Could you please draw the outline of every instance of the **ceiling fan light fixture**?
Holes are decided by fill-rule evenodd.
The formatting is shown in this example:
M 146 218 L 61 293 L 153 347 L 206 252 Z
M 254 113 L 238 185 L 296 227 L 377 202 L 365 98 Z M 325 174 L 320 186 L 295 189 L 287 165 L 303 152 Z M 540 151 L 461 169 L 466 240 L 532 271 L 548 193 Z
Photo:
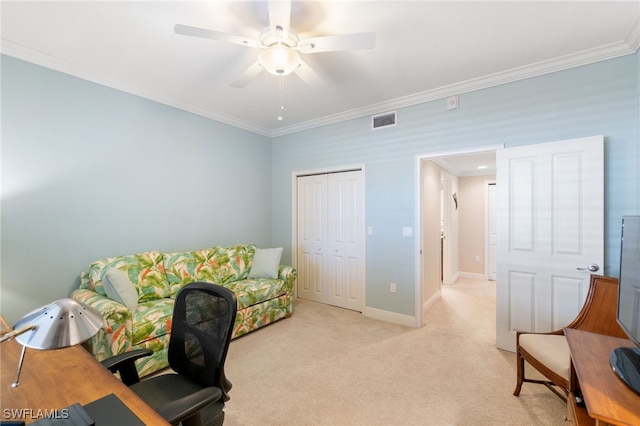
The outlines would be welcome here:
M 270 73 L 278 76 L 287 75 L 294 71 L 300 64 L 300 58 L 298 53 L 294 50 L 284 45 L 279 44 L 263 49 L 259 56 L 259 62 Z

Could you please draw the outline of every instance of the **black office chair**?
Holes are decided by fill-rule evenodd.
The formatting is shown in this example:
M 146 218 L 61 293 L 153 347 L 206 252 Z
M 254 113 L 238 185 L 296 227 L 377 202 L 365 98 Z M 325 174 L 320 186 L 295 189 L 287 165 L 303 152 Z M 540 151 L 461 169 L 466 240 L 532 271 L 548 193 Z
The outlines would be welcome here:
M 138 358 L 150 355 L 152 351 L 144 349 L 132 351 L 117 355 L 102 362 L 112 372 L 120 372 L 121 380 L 171 424 L 196 425 L 202 424 L 207 426 L 222 425 L 224 418 L 224 402 L 229 399 L 228 393 L 232 385 L 225 377 L 224 366 L 237 309 L 236 295 L 230 290 L 215 284 L 200 282 L 194 282 L 183 287 L 176 297 L 168 353 L 169 366 L 178 374 L 162 374 L 140 381 L 134 362 Z

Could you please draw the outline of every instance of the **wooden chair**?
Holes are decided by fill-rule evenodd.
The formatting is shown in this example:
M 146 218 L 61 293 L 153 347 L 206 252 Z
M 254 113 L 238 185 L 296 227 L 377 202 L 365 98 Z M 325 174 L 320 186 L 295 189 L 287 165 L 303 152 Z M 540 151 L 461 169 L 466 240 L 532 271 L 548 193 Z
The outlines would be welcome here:
M 563 330 L 558 330 L 547 333 L 517 332 L 516 341 L 517 384 L 513 394 L 519 396 L 523 382 L 542 384 L 546 386 L 559 397 L 566 402 L 569 389 L 570 352 Z M 618 293 L 618 278 L 591 275 L 589 288 L 585 303 L 578 315 L 567 327 L 600 334 L 626 338 L 625 334 L 616 322 L 617 301 Z M 525 361 L 526 361 L 549 380 L 541 380 L 529 379 L 525 377 Z

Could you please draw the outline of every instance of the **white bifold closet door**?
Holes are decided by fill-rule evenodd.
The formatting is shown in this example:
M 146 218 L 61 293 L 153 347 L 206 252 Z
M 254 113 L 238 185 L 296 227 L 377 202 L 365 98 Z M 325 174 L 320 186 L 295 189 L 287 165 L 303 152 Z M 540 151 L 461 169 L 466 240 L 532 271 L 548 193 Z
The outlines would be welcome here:
M 365 267 L 364 260 L 365 238 L 364 209 L 364 182 L 362 170 L 302 176 L 297 177 L 297 247 L 298 297 L 362 312 L 364 303 L 364 277 Z

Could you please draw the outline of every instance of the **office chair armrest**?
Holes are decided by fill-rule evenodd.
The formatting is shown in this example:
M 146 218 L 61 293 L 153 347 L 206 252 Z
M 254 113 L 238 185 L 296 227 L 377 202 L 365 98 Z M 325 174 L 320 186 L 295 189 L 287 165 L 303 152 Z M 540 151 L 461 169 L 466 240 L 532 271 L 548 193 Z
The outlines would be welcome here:
M 155 409 L 164 419 L 171 424 L 176 424 L 185 420 L 199 413 L 199 411 L 209 404 L 217 401 L 221 398 L 222 394 L 221 390 L 216 387 L 207 387 L 197 392 L 174 401 L 172 401 Z
M 135 360 L 152 355 L 153 351 L 149 349 L 139 349 L 122 353 L 101 361 L 101 364 L 114 373 L 119 371 L 122 382 L 128 386 L 129 386 L 140 381 L 135 365 Z

